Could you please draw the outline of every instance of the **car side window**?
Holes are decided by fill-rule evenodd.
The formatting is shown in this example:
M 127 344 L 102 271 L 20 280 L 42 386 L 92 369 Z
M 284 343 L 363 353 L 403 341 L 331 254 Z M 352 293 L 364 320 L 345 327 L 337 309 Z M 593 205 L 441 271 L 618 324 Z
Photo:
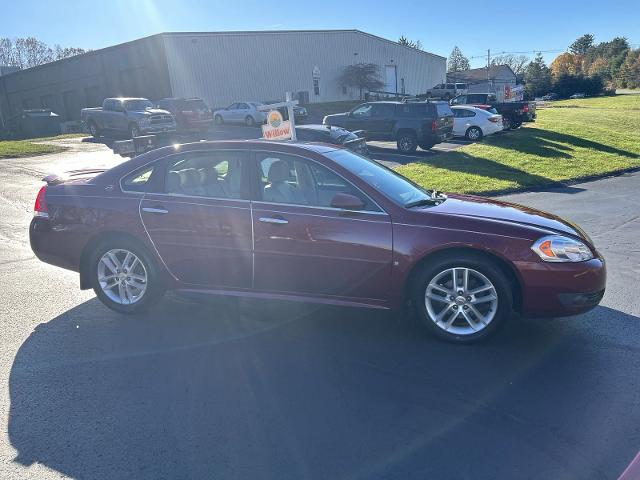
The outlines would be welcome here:
M 243 110 L 249 109 L 249 106 L 245 103 L 239 103 L 237 108 Z
M 376 117 L 389 118 L 394 116 L 395 110 L 395 106 L 392 104 L 374 104 L 372 111 L 372 116 Z
M 237 199 L 246 198 L 242 191 L 242 170 L 246 162 L 246 153 L 241 151 L 216 151 L 214 152 L 202 152 L 186 154 L 173 160 L 167 165 L 164 184 L 164 193 L 174 195 L 194 196 L 227 199 Z
M 452 100 L 452 104 L 456 105 L 461 104 L 465 104 L 466 102 L 467 96 L 463 95 L 457 97 Z
M 352 116 L 360 118 L 364 118 L 371 117 L 372 113 L 372 104 L 363 104 L 352 111 Z
M 333 199 L 336 194 L 342 193 L 356 196 L 362 200 L 365 206 L 362 210 L 369 211 L 380 211 L 373 202 L 357 188 L 336 173 L 314 161 L 300 157 L 273 152 L 259 154 L 259 170 L 261 177 L 260 181 L 263 201 L 267 202 L 298 205 L 317 207 L 330 207 Z
M 135 171 L 124 177 L 121 183 L 122 190 L 130 192 L 143 192 L 147 191 L 147 185 L 152 174 L 154 169 L 154 164 Z

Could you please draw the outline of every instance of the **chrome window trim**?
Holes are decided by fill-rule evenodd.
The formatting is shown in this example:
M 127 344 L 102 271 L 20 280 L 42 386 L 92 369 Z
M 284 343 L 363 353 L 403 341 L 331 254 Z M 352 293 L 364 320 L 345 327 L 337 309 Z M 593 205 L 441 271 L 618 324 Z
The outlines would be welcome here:
M 359 213 L 379 213 L 389 215 L 380 205 L 361 189 L 343 176 L 343 175 L 313 159 L 296 153 L 280 152 L 268 150 L 253 150 L 253 154 L 262 153 L 269 153 L 282 154 L 299 157 L 299 158 L 313 162 L 321 167 L 329 169 L 333 173 L 344 180 L 347 184 L 352 186 L 355 190 L 359 192 L 372 202 L 380 211 L 376 212 L 368 210 L 355 211 Z M 259 201 L 263 203 L 270 203 L 278 205 L 299 206 L 311 208 L 319 208 L 336 210 L 341 211 L 352 211 L 350 210 L 346 210 L 329 207 L 295 204 L 289 204 Z
M 351 210 L 332 207 L 325 207 L 308 205 L 300 204 L 294 204 L 273 202 L 259 201 L 254 201 L 253 204 L 261 204 L 278 206 L 293 207 L 299 207 L 333 211 L 337 212 L 341 212 L 373 215 L 389 217 L 387 213 L 383 211 L 379 212 L 375 211 L 359 210 Z M 313 215 L 315 214 L 303 212 L 277 212 L 279 213 L 292 214 L 309 215 Z M 259 210 L 258 206 L 252 206 L 252 208 Z M 268 209 L 275 212 L 278 211 L 274 209 Z

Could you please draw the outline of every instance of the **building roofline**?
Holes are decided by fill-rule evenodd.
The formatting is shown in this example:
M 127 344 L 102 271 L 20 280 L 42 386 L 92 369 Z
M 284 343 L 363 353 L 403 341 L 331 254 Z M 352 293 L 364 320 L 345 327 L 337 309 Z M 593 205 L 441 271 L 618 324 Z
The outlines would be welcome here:
M 430 56 L 445 59 L 445 57 L 429 52 L 412 48 L 391 40 L 356 29 L 321 29 L 307 30 L 302 29 L 298 30 L 258 30 L 236 31 L 211 31 L 189 32 L 161 32 L 132 40 L 85 52 L 85 53 L 69 57 L 40 65 L 20 70 L 0 76 L 0 80 L 27 72 L 31 72 L 46 67 L 54 65 L 59 65 L 71 61 L 80 57 L 87 57 L 129 45 L 156 37 L 174 36 L 238 35 L 278 34 L 315 33 L 356 33 L 389 43 L 395 46 L 411 50 L 411 51 Z

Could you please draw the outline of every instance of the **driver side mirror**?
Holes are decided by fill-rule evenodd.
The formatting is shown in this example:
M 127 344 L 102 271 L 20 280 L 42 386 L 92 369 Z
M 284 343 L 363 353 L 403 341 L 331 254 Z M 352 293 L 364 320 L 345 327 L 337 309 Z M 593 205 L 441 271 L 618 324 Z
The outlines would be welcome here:
M 342 193 L 338 193 L 332 198 L 330 206 L 333 208 L 337 208 L 347 210 L 359 210 L 363 209 L 365 205 L 363 201 L 359 198 L 353 195 Z

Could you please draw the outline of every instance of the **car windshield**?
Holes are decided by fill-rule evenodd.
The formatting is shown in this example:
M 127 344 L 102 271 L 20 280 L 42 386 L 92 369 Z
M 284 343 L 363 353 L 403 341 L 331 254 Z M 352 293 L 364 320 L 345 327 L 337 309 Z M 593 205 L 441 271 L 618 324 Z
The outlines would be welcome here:
M 138 100 L 128 100 L 124 102 L 124 106 L 126 110 L 135 111 L 143 111 L 150 108 L 153 108 L 153 104 L 149 100 L 143 99 Z
M 335 150 L 326 154 L 326 156 L 348 170 L 379 191 L 391 200 L 400 205 L 405 206 L 417 202 L 430 200 L 432 198 L 430 193 L 392 170 L 383 166 L 375 161 L 367 159 L 348 150 Z

